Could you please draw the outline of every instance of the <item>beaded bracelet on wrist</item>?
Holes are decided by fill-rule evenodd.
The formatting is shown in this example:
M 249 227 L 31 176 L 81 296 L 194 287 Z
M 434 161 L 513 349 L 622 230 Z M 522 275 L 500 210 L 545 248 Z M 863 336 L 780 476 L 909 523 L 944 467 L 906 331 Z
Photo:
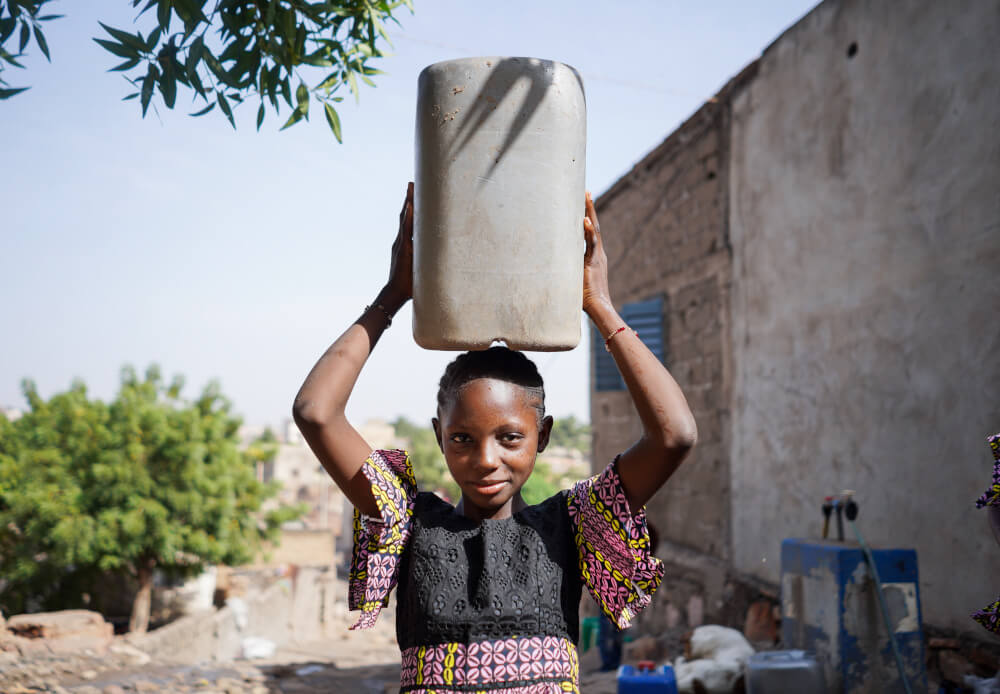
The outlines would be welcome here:
M 366 314 L 373 308 L 377 309 L 382 312 L 386 320 L 386 328 L 390 327 L 393 319 L 393 315 L 380 303 L 375 303 L 365 307 L 365 312 Z

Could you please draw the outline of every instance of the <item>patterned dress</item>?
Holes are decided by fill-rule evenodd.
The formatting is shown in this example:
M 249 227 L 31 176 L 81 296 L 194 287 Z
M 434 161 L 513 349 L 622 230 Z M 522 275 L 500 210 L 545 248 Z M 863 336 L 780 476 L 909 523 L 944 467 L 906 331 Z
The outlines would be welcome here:
M 374 451 L 363 466 L 381 513 L 380 522 L 355 513 L 354 546 L 349 587 L 349 607 L 363 612 L 353 628 L 371 627 L 398 584 L 396 634 L 402 655 L 401 692 L 412 694 L 452 694 L 471 692 L 503 692 L 507 694 L 579 693 L 578 642 L 578 606 L 584 585 L 613 622 L 623 629 L 648 604 L 664 573 L 660 562 L 650 555 L 644 510 L 631 515 L 614 462 L 601 473 L 505 519 L 476 522 L 459 515 L 454 508 L 433 494 L 418 492 L 408 456 L 404 451 Z
M 988 442 L 994 457 L 994 463 L 992 484 L 976 502 L 977 508 L 992 507 L 1000 507 L 1000 433 L 988 437 Z M 989 631 L 1000 635 L 1000 597 L 984 608 L 973 613 L 972 617 Z

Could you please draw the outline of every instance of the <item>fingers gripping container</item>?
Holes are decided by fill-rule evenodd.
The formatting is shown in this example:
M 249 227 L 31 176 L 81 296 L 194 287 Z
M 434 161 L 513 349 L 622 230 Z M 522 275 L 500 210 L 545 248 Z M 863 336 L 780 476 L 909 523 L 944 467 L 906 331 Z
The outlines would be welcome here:
M 751 656 L 747 665 L 746 684 L 747 694 L 823 694 L 827 692 L 822 668 L 813 655 L 801 650 L 788 650 L 757 653 Z
M 419 76 L 416 125 L 416 178 L 415 183 L 413 329 L 415 341 L 424 348 L 443 350 L 486 349 L 497 339 L 514 349 L 552 351 L 573 349 L 580 339 L 583 272 L 586 115 L 582 82 L 576 71 L 565 64 L 532 58 L 486 57 L 447 61 L 427 66 Z
M 617 671 L 617 694 L 678 694 L 678 689 L 674 669 L 668 665 L 664 665 L 657 669 L 653 668 L 653 663 L 649 661 L 641 661 L 637 667 L 630 665 L 622 665 Z

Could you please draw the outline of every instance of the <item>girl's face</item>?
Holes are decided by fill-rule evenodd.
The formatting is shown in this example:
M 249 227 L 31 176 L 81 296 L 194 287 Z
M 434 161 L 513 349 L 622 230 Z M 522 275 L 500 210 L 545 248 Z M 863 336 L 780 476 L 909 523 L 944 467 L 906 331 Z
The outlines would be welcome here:
M 462 387 L 452 401 L 439 410 L 440 419 L 433 419 L 434 430 L 450 471 L 462 492 L 461 509 L 465 516 L 474 520 L 506 518 L 524 505 L 519 492 L 533 470 L 536 454 L 546 448 L 553 419 L 546 416 L 539 427 L 538 412 L 526 390 L 515 384 L 491 378 L 482 378 L 471 381 Z

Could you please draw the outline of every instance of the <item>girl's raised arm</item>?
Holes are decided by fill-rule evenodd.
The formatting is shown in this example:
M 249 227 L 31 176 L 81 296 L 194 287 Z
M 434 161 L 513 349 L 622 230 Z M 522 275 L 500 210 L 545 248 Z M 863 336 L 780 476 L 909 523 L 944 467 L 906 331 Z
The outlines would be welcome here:
M 323 466 L 354 506 L 367 516 L 380 516 L 369 482 L 360 469 L 373 449 L 346 419 L 345 407 L 358 377 L 372 350 L 393 316 L 412 296 L 412 271 L 413 183 L 409 183 L 401 214 L 398 235 L 393 245 L 389 280 L 372 305 L 323 354 L 307 376 L 296 397 L 293 407 L 293 417 L 303 435 Z
M 588 192 L 586 199 L 584 281 L 583 308 L 607 343 L 639 414 L 643 430 L 641 438 L 620 456 L 617 468 L 631 511 L 637 512 L 670 477 L 694 445 L 697 437 L 696 424 L 681 389 L 657 357 L 645 346 L 625 323 L 613 306 L 608 287 L 608 266 L 593 200 Z

